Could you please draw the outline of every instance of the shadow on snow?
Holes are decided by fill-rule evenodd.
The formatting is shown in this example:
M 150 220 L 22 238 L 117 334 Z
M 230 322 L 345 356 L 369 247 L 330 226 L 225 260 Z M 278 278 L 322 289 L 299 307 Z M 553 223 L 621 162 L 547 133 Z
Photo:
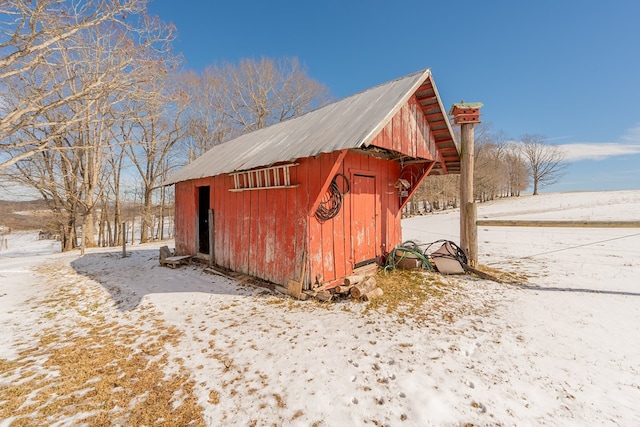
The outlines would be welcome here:
M 237 281 L 220 276 L 206 273 L 201 265 L 187 265 L 175 269 L 159 266 L 159 250 L 144 249 L 129 251 L 124 259 L 120 252 L 89 253 L 71 263 L 71 267 L 78 273 L 94 280 L 101 284 L 110 294 L 112 299 L 120 311 L 127 311 L 134 310 L 138 306 L 145 295 L 165 293 L 190 293 L 197 292 L 209 294 L 228 295 L 255 295 L 265 292 L 250 286 L 241 284 Z
M 640 293 L 631 292 L 625 291 L 603 290 L 583 288 L 574 288 L 552 287 L 543 287 L 531 285 L 521 284 L 512 284 L 516 287 L 522 289 L 540 291 L 568 292 L 603 294 L 612 295 L 635 296 L 640 296 Z

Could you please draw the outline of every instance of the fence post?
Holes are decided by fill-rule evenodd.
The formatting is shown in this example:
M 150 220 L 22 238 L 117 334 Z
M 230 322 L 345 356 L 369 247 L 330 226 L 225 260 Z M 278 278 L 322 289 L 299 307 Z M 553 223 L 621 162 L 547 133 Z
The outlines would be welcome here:
M 122 225 L 122 257 L 125 258 L 126 256 L 126 241 L 127 237 L 126 222 L 123 222 Z
M 84 256 L 85 252 L 85 240 L 84 225 L 82 225 L 81 228 L 81 240 L 80 251 L 82 256 Z

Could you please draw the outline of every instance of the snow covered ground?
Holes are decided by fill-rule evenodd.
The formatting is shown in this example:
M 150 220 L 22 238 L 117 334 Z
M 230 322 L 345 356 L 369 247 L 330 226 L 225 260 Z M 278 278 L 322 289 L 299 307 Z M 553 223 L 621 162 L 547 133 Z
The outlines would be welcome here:
M 521 275 L 523 280 L 507 285 L 465 276 L 447 278 L 452 290 L 445 299 L 426 304 L 423 315 L 414 318 L 368 311 L 365 304 L 350 302 L 327 304 L 295 301 L 189 266 L 174 270 L 158 266 L 158 244 L 129 246 L 131 256 L 123 259 L 117 249 L 88 250 L 85 256 L 55 253 L 55 242 L 37 240 L 34 234 L 11 234 L 0 253 L 0 424 L 91 425 L 100 409 L 72 411 L 74 404 L 94 399 L 90 388 L 105 374 L 100 365 L 86 374 L 92 378 L 75 390 L 61 387 L 63 369 L 47 361 L 55 352 L 98 333 L 97 325 L 108 322 L 112 340 L 133 329 L 137 341 L 127 343 L 135 351 L 160 362 L 160 356 L 144 346 L 165 333 L 177 339 L 164 341 L 162 367 L 165 378 L 185 373 L 192 383 L 183 382 L 171 397 L 175 411 L 191 392 L 201 415 L 192 425 L 375 426 L 546 425 L 640 425 L 640 229 L 525 228 L 481 227 L 479 233 L 480 264 Z M 479 204 L 478 218 L 524 219 L 639 220 L 640 191 L 546 194 Z M 403 238 L 429 242 L 441 239 L 458 240 L 458 214 L 457 210 L 403 220 Z M 126 408 L 104 402 L 101 410 L 121 424 L 131 424 Z M 22 386 L 31 386 L 29 395 L 16 404 L 12 399 Z M 172 417 L 158 414 L 149 424 L 168 424 Z M 90 355 L 100 353 L 99 344 L 85 351 Z M 148 394 L 133 398 L 132 408 Z M 123 388 L 112 384 L 114 396 Z

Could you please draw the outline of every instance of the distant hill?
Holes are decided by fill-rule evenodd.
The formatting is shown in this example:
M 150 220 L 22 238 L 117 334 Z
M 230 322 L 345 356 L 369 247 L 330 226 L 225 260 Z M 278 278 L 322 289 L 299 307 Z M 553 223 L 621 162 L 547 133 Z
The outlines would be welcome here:
M 0 227 L 10 228 L 12 230 L 42 230 L 47 228 L 53 219 L 53 213 L 47 208 L 46 204 L 43 200 L 11 201 L 0 200 Z

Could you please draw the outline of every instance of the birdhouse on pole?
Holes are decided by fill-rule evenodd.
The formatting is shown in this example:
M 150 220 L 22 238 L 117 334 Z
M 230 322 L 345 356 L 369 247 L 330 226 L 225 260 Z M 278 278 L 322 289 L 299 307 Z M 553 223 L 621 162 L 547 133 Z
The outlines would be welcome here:
M 470 266 L 475 267 L 478 261 L 478 250 L 476 221 L 477 213 L 473 189 L 474 151 L 474 125 L 480 122 L 480 108 L 484 105 L 480 103 L 467 103 L 463 102 L 452 105 L 450 112 L 456 125 L 460 125 L 461 144 L 460 151 L 461 164 L 460 179 L 460 247 L 466 252 Z
M 466 103 L 465 104 L 463 100 L 461 103 L 453 104 L 450 110 L 450 115 L 452 115 L 454 120 L 454 124 L 459 125 L 467 123 L 480 123 L 480 108 L 484 105 L 478 102 L 474 103 Z

